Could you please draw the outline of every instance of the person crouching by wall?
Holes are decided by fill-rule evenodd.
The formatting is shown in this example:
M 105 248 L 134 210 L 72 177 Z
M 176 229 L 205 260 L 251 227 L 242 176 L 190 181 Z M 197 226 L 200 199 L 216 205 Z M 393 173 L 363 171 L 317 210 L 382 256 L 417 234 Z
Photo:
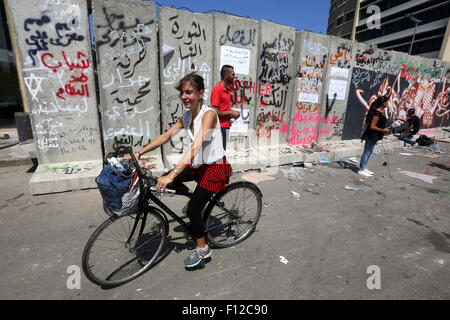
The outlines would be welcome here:
M 363 153 L 361 157 L 360 164 L 360 168 L 358 174 L 368 177 L 371 177 L 374 173 L 367 169 L 367 164 L 369 159 L 373 152 L 374 148 L 376 144 L 379 140 L 383 139 L 384 134 L 389 132 L 391 130 L 389 128 L 385 128 L 387 120 L 385 116 L 385 109 L 387 106 L 387 97 L 383 96 L 380 96 L 371 104 L 368 111 L 365 119 L 365 123 L 367 126 L 364 132 L 361 137 L 361 141 L 365 139 L 365 144 Z
M 406 143 L 411 144 L 409 145 L 413 146 L 417 143 L 416 142 L 410 139 L 420 130 L 420 120 L 415 114 L 415 109 L 413 108 L 409 108 L 407 114 L 407 119 L 406 123 L 408 127 L 404 130 L 399 132 L 399 137 L 398 135 L 399 140 L 404 141 L 404 145 L 406 146 Z

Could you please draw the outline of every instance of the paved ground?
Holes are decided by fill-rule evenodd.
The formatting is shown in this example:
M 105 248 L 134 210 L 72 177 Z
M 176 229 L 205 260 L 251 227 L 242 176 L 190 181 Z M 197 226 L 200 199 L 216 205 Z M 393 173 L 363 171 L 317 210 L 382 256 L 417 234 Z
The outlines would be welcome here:
M 0 195 L 0 239 L 2 251 L 0 262 L 0 299 L 276 299 L 450 299 L 450 183 L 450 143 L 438 143 L 445 154 L 433 153 L 439 158 L 429 158 L 418 155 L 399 155 L 410 152 L 400 149 L 392 150 L 387 158 L 383 153 L 374 154 L 369 163 L 369 169 L 377 173 L 371 178 L 361 178 L 350 168 L 342 169 L 339 164 L 315 165 L 310 169 L 287 166 L 263 171 L 259 174 L 272 175 L 277 179 L 258 183 L 264 196 L 263 215 L 255 233 L 243 243 L 231 248 L 214 250 L 211 262 L 203 270 L 189 271 L 184 270 L 183 261 L 188 254 L 185 241 L 178 229 L 171 231 L 170 252 L 164 260 L 139 278 L 121 287 L 105 290 L 91 283 L 81 274 L 81 289 L 67 289 L 68 270 L 70 266 L 81 266 L 82 250 L 89 236 L 105 218 L 98 190 L 88 190 L 66 193 L 31 196 L 27 185 L 32 174 L 27 172 L 31 165 L 0 168 L 2 191 Z M 367 281 L 372 274 L 370 266 L 378 266 L 381 277 L 381 289 L 368 290 Z M 406 175 L 401 171 L 408 171 L 436 177 L 431 183 Z M 184 200 L 173 197 L 166 199 L 174 209 L 181 210 Z M 360 188 L 360 191 L 344 190 L 345 185 Z M 301 195 L 297 200 L 290 191 L 295 191 Z M 280 255 L 287 259 L 287 264 L 280 262 Z M 233 177 L 233 181 L 241 179 L 243 174 Z M 321 194 L 307 192 L 306 187 Z

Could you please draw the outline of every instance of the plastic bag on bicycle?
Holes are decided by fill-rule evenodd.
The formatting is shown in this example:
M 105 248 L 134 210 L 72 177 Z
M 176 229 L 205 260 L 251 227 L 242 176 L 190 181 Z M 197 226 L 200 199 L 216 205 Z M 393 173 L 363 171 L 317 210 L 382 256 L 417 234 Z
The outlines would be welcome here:
M 135 213 L 138 207 L 139 193 L 140 193 L 138 181 L 138 176 L 136 171 L 131 169 L 127 162 L 120 161 L 120 165 L 115 165 L 109 164 L 103 168 L 96 180 L 101 195 L 108 209 L 114 214 L 120 216 Z

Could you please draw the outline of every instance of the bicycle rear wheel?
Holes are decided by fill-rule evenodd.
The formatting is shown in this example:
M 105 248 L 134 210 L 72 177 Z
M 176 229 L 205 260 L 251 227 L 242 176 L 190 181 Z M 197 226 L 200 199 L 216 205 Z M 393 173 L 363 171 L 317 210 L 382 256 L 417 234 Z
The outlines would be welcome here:
M 262 205 L 262 196 L 260 191 L 257 186 L 249 182 L 241 181 L 232 184 L 222 191 L 217 194 L 209 203 L 205 211 L 206 229 L 205 233 L 207 238 L 211 244 L 217 247 L 227 247 L 232 246 L 248 238 L 254 231 L 261 215 Z
M 83 270 L 88 279 L 94 283 L 103 286 L 117 286 L 132 280 L 139 276 L 151 267 L 161 252 L 166 240 L 167 232 L 163 217 L 159 214 L 150 210 L 147 214 L 139 214 L 117 217 L 115 216 L 111 217 L 98 227 L 89 239 L 83 251 L 82 264 Z

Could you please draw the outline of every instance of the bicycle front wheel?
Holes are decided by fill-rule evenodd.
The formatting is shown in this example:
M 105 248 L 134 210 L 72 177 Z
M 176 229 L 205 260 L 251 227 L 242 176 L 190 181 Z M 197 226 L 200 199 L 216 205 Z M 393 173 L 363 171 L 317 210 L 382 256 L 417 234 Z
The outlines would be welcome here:
M 150 210 L 148 213 L 123 216 L 119 217 L 114 216 L 110 218 L 97 228 L 88 241 L 83 251 L 82 264 L 83 270 L 88 279 L 94 283 L 103 286 L 116 286 L 127 282 L 139 276 L 151 267 L 161 252 L 166 240 L 167 232 L 163 217 L 159 214 Z
M 254 231 L 261 215 L 262 205 L 262 196 L 260 190 L 252 183 L 241 181 L 232 184 L 215 196 L 210 202 L 205 212 L 206 228 L 206 236 L 210 243 L 217 247 L 227 247 L 232 246 L 248 238 Z

